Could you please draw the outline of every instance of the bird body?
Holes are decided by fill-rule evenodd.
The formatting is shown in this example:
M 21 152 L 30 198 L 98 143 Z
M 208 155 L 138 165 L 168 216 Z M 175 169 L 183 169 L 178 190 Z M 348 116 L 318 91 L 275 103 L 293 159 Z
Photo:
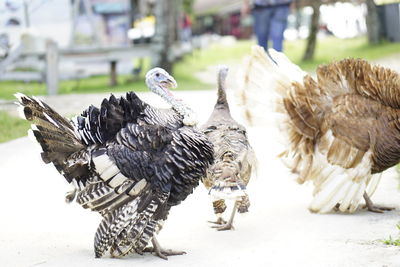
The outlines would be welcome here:
M 25 118 L 33 123 L 31 133 L 43 148 L 42 157 L 45 163 L 52 163 L 67 181 L 75 185 L 75 189 L 66 196 L 68 201 L 74 200 L 83 207 L 99 212 L 103 218 L 96 232 L 94 245 L 96 257 L 100 257 L 109 251 L 113 257 L 121 257 L 129 253 L 143 253 L 150 240 L 154 246 L 158 245 L 155 236 L 166 219 L 171 207 L 177 205 L 187 197 L 199 183 L 201 176 L 205 175 L 206 169 L 213 159 L 212 146 L 201 132 L 195 128 L 184 124 L 185 114 L 191 111 L 179 102 L 180 113 L 174 109 L 157 109 L 140 100 L 134 92 L 128 92 L 125 97 L 104 99 L 100 108 L 91 106 L 80 115 L 69 121 L 61 116 L 43 102 L 34 97 L 28 97 L 21 94 L 17 95 Z M 150 87 L 159 86 L 158 90 L 167 90 L 175 81 L 163 69 L 150 70 L 146 81 Z M 165 258 L 168 254 L 159 248 L 153 247 L 158 256 Z
M 400 96 L 400 76 L 396 72 L 382 67 L 372 66 L 366 61 L 358 59 L 347 59 L 318 67 L 316 81 L 292 63 L 282 54 L 271 50 L 270 53 L 276 64 L 269 58 L 261 48 L 255 47 L 247 62 L 241 96 L 243 106 L 248 117 L 251 121 L 253 111 L 246 98 L 256 90 L 260 93 L 258 97 L 262 98 L 263 91 L 274 91 L 277 96 L 275 100 L 276 109 L 281 115 L 279 126 L 286 137 L 285 145 L 287 149 L 280 155 L 285 159 L 285 163 L 297 177 L 299 184 L 311 180 L 315 187 L 313 194 L 314 198 L 310 206 L 310 211 L 323 213 L 332 211 L 335 207 L 344 212 L 355 212 L 363 196 L 370 210 L 379 212 L 383 210 L 373 206 L 369 198 L 374 192 L 379 182 L 382 171 L 400 162 Z
M 225 90 L 225 81 L 228 69 L 221 69 L 218 76 L 218 99 L 213 111 L 207 122 L 201 128 L 214 146 L 214 152 L 215 162 L 210 167 L 207 172 L 207 176 L 202 179 L 203 183 L 208 190 L 213 199 L 214 212 L 218 217 L 217 223 L 224 224 L 218 230 L 227 230 L 232 228 L 232 223 L 234 214 L 237 208 L 241 212 L 247 212 L 250 204 L 248 196 L 246 192 L 246 187 L 255 168 L 255 154 L 248 140 L 245 127 L 236 122 L 231 116 Z M 234 200 L 235 204 L 234 211 L 227 225 L 221 217 L 226 208 L 225 200 L 229 199 Z

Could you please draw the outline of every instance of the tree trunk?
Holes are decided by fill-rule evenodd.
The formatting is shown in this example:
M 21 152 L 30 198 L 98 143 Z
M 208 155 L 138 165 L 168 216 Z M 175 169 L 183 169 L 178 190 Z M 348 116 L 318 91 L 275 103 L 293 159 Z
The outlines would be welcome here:
M 374 0 L 366 0 L 367 10 L 366 20 L 367 30 L 368 40 L 369 44 L 376 44 L 380 42 L 381 40 L 381 30 L 380 32 L 381 27 L 379 19 L 377 7 L 374 2 Z
M 312 60 L 314 57 L 315 50 L 317 41 L 317 35 L 319 28 L 320 9 L 321 3 L 320 1 L 313 1 L 312 5 L 313 11 L 310 27 L 310 32 L 307 40 L 307 44 L 305 52 L 302 61 Z
M 164 0 L 162 1 L 156 1 L 155 11 L 156 19 L 156 30 L 154 38 L 154 48 L 155 54 L 153 60 L 153 66 L 161 67 L 170 73 L 172 72 L 173 60 L 174 60 L 173 55 L 172 46 L 175 39 L 176 39 L 177 25 L 176 17 L 177 13 L 178 6 L 180 2 L 179 0 Z

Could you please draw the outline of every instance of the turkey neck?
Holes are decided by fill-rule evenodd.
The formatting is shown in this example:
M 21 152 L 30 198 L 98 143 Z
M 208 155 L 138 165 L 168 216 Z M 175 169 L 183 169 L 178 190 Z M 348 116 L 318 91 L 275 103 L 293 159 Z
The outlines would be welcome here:
M 222 68 L 218 73 L 218 96 L 216 106 L 219 105 L 228 109 L 229 111 L 229 107 L 226 96 L 226 80 L 228 69 L 226 68 Z
M 173 109 L 179 114 L 184 117 L 189 115 L 194 112 L 181 100 L 177 100 L 171 93 L 166 93 L 162 95 L 162 98 L 169 104 L 170 104 Z
M 228 68 L 224 67 L 219 70 L 218 75 L 218 88 L 217 92 L 218 96 L 217 97 L 217 101 L 214 107 L 214 111 L 213 112 L 212 117 L 214 116 L 231 117 L 230 114 L 230 110 L 226 95 L 226 79 L 228 71 Z

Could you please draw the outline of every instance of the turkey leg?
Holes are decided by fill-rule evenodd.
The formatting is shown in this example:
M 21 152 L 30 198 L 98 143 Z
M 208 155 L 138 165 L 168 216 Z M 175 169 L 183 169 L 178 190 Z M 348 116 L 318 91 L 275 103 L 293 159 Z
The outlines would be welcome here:
M 379 213 L 383 213 L 385 211 L 389 211 L 395 209 L 392 207 L 387 207 L 374 205 L 370 198 L 369 197 L 365 191 L 363 196 L 365 200 L 366 204 L 365 206 L 369 211 Z
M 228 223 L 223 219 L 222 215 L 223 213 L 226 209 L 226 205 L 224 200 L 222 199 L 220 199 L 213 202 L 213 206 L 214 212 L 217 217 L 217 220 L 215 221 L 207 221 L 210 223 L 221 225 Z
M 234 205 L 232 213 L 230 218 L 226 224 L 220 225 L 212 226 L 212 228 L 216 228 L 219 231 L 230 230 L 234 230 L 233 223 L 234 216 L 235 216 L 238 204 L 238 201 L 236 201 Z
M 183 251 L 176 251 L 169 249 L 163 249 L 160 245 L 155 236 L 152 239 L 152 243 L 153 247 L 149 247 L 144 249 L 144 252 L 150 252 L 150 253 L 154 252 L 156 256 L 157 256 L 165 260 L 168 260 L 167 256 L 171 256 L 187 254 Z

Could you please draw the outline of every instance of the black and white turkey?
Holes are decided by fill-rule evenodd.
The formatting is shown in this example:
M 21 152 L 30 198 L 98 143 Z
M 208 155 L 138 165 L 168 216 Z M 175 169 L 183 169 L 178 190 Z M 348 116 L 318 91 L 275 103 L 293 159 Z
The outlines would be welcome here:
M 199 183 L 200 178 L 205 175 L 207 169 L 213 160 L 213 148 L 207 137 L 193 126 L 195 123 L 193 111 L 182 102 L 174 98 L 168 89 L 177 86 L 175 81 L 164 69 L 156 68 L 146 73 L 146 83 L 150 90 L 159 95 L 173 107 L 169 109 L 158 109 L 140 100 L 134 92 L 127 93 L 125 97 L 116 98 L 112 94 L 108 99 L 104 99 L 99 108 L 91 106 L 80 115 L 71 120 L 64 118 L 39 99 L 21 94 L 16 94 L 22 109 L 23 116 L 34 123 L 30 132 L 39 143 L 43 151 L 41 155 L 44 163 L 53 163 L 57 170 L 76 188 L 66 196 L 68 201 L 76 200 L 83 207 L 99 212 L 103 217 L 95 235 L 94 248 L 96 257 L 100 257 L 109 251 L 112 257 L 121 257 L 130 253 L 154 252 L 161 258 L 185 253 L 162 249 L 154 236 L 161 228 L 163 222 L 167 217 L 171 207 L 177 205 L 187 197 Z M 147 247 L 151 239 L 153 247 Z
M 233 229 L 233 220 L 237 209 L 241 213 L 247 212 L 250 205 L 249 197 L 246 191 L 246 187 L 256 167 L 256 158 L 253 150 L 249 143 L 245 127 L 236 122 L 231 115 L 228 102 L 226 96 L 226 79 L 228 71 L 227 67 L 221 67 L 218 74 L 218 97 L 214 109 L 207 122 L 201 127 L 203 131 L 214 145 L 214 154 L 215 160 L 208 170 L 206 176 L 201 180 L 209 192 L 212 198 L 214 211 L 217 217 L 217 221 L 213 222 L 218 230 L 229 230 Z M 225 221 L 222 216 L 226 209 L 226 200 L 234 200 L 234 206 L 229 220 Z

